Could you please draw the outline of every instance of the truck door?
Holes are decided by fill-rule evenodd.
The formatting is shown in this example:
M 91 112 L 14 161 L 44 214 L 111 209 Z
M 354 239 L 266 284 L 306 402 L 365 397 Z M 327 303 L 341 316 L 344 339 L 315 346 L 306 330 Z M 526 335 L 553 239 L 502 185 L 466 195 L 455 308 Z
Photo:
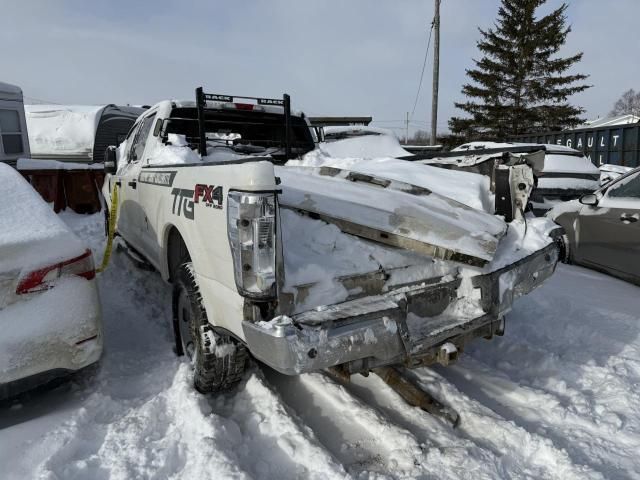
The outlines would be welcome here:
M 131 143 L 127 145 L 126 154 L 127 163 L 118 173 L 120 184 L 121 199 L 120 204 L 120 215 L 118 221 L 118 229 L 126 241 L 139 250 L 143 249 L 141 234 L 145 218 L 144 213 L 139 201 L 138 184 L 138 176 L 141 169 L 144 150 L 147 139 L 155 114 L 150 117 L 145 117 L 135 126 L 130 135 L 132 139 Z

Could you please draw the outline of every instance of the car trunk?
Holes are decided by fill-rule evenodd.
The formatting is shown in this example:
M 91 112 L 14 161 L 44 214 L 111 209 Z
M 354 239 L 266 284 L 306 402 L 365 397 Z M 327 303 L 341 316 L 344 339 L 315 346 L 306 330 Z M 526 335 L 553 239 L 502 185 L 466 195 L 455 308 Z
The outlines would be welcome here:
M 0 175 L 5 195 L 0 203 L 0 309 L 16 299 L 15 291 L 19 277 L 24 273 L 67 259 L 80 255 L 85 249 L 82 243 L 53 212 L 50 206 L 43 201 L 38 194 L 16 171 L 9 167 L 1 166 Z

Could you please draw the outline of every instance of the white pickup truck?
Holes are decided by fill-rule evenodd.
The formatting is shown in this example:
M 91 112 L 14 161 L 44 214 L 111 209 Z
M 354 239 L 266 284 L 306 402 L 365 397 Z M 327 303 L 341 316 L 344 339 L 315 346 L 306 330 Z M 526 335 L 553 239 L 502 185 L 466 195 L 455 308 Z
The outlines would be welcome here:
M 433 182 L 440 190 L 420 186 L 418 180 L 392 178 L 340 168 L 291 166 L 285 163 L 316 148 L 305 114 L 291 112 L 287 95 L 282 100 L 205 94 L 198 88 L 195 101 L 162 101 L 145 112 L 137 121 L 122 146 L 108 148 L 104 167 L 108 174 L 103 191 L 109 207 L 114 186 L 118 184 L 117 233 L 135 255 L 143 258 L 173 285 L 174 330 L 177 354 L 186 354 L 193 360 L 195 388 L 204 393 L 228 388 L 241 379 L 249 354 L 280 372 L 291 375 L 333 367 L 343 374 L 365 373 L 385 365 L 414 366 L 452 362 L 470 339 L 504 333 L 504 317 L 514 299 L 538 286 L 553 273 L 558 256 L 552 237 L 556 225 L 546 218 L 504 222 L 504 218 L 446 197 L 446 182 Z M 459 175 L 420 165 L 420 175 Z

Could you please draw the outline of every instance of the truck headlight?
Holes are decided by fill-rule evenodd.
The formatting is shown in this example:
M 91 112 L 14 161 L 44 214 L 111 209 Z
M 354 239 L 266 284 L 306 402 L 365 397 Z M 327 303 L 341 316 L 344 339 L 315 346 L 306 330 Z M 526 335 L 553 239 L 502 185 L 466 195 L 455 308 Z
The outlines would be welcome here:
M 227 212 L 229 242 L 233 258 L 235 279 L 236 285 L 240 294 L 253 299 L 267 299 L 276 297 L 276 196 L 274 192 L 260 193 L 236 191 L 230 191 L 228 195 Z

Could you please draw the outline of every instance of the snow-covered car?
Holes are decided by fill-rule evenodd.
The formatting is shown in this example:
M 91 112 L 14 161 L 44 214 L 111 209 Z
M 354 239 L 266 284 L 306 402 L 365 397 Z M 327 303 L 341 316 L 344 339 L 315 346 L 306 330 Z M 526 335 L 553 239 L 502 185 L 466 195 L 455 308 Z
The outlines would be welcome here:
M 565 228 L 565 233 L 560 239 L 562 260 L 568 263 L 575 263 L 599 270 L 640 285 L 640 168 L 637 168 L 608 183 L 594 193 L 584 195 L 580 199 L 558 205 L 548 212 L 547 216 Z
M 539 169 L 535 169 L 536 185 L 531 196 L 530 201 L 534 214 L 542 215 L 556 204 L 578 198 L 584 194 L 594 192 L 600 185 L 600 172 L 584 154 L 571 148 L 559 145 L 547 144 L 535 144 L 508 142 L 502 143 L 477 141 L 467 143 L 455 148 L 445 156 L 432 158 L 422 161 L 427 164 L 447 168 L 459 168 L 490 173 L 490 169 L 483 171 L 482 166 L 491 166 L 493 160 L 507 152 L 513 155 L 520 155 L 537 150 L 544 151 L 544 161 Z
M 612 180 L 632 170 L 634 167 L 628 167 L 619 165 L 609 164 L 604 164 L 599 167 L 600 173 L 600 185 L 603 186 Z
M 403 148 L 395 135 L 389 130 L 381 128 L 366 126 L 335 126 L 323 128 L 323 141 L 318 145 L 318 149 L 328 156 L 338 158 L 376 158 L 387 157 L 396 158 L 413 155 Z
M 516 298 L 538 287 L 554 272 L 558 253 L 552 236 L 559 227 L 547 218 L 508 221 L 495 214 L 487 176 L 449 171 L 395 159 L 344 159 L 335 163 L 315 145 L 304 113 L 290 111 L 287 95 L 282 100 L 206 94 L 198 88 L 195 101 L 161 101 L 142 115 L 119 150 L 110 149 L 105 165 L 109 171 L 103 191 L 110 209 L 117 210 L 117 233 L 137 258 L 142 258 L 173 285 L 174 329 L 177 352 L 191 356 L 196 389 L 211 392 L 229 388 L 240 380 L 249 354 L 282 373 L 292 375 L 334 367 L 346 375 L 368 372 L 379 367 L 400 364 L 414 366 L 454 361 L 465 344 L 476 338 L 503 334 L 505 316 Z M 117 204 L 110 193 L 119 191 Z
M 91 250 L 63 223 L 18 172 L 9 166 L 0 164 L 0 324 L 4 330 L 0 338 L 0 395 L 17 393 L 55 377 L 80 370 L 98 361 L 101 355 L 103 342 L 100 305 Z

